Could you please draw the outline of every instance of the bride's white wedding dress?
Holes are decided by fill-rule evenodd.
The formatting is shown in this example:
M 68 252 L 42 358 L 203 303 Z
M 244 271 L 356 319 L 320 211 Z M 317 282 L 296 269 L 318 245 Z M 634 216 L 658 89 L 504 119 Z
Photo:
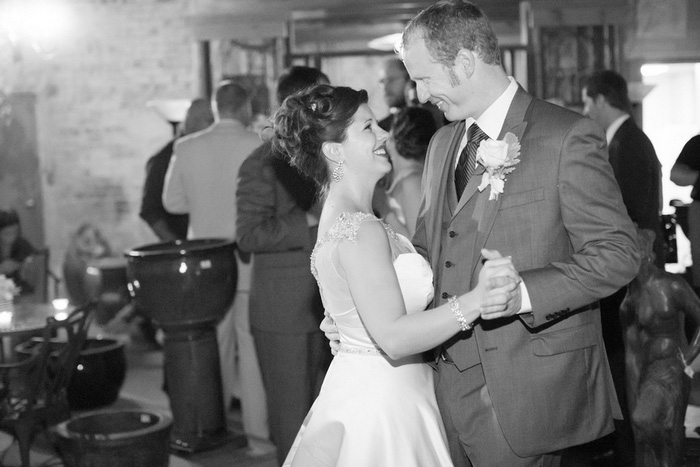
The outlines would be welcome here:
M 395 361 L 388 359 L 375 344 L 365 328 L 354 304 L 343 269 L 338 262 L 337 245 L 343 241 L 355 241 L 362 222 L 381 222 L 376 217 L 362 213 L 343 213 L 317 243 L 311 258 L 312 271 L 318 281 L 325 308 L 335 320 L 340 336 L 340 348 L 327 373 L 320 393 L 310 410 L 285 461 L 284 466 L 307 467 L 324 466 L 375 467 L 424 467 L 451 466 L 444 428 L 438 410 L 433 387 L 433 370 L 417 356 Z M 406 237 L 396 234 L 388 225 L 383 224 L 390 240 L 394 263 L 408 313 L 422 312 L 433 297 L 432 272 L 428 263 L 419 255 Z

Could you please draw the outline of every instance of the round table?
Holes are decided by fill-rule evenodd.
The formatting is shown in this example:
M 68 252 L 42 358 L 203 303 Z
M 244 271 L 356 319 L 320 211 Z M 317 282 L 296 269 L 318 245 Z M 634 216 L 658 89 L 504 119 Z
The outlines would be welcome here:
M 0 312 L 0 339 L 2 339 L 2 353 L 5 359 L 12 356 L 14 352 L 14 344 L 21 342 L 24 338 L 35 335 L 40 335 L 47 323 L 47 318 L 56 316 L 62 313 L 66 318 L 71 310 L 67 309 L 60 310 L 55 308 L 52 304 L 20 302 L 14 303 L 12 312 L 4 311 Z

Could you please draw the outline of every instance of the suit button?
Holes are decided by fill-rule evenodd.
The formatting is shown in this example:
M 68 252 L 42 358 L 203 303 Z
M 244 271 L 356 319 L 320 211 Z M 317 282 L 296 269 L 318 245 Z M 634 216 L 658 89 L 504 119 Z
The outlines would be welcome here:
M 457 236 L 457 232 L 453 231 L 449 231 L 448 236 L 449 234 L 449 237 L 453 238 Z
M 441 296 L 442 296 L 443 299 L 445 299 L 449 298 L 449 294 L 447 292 L 443 292 Z
M 453 266 L 453 263 L 450 261 L 446 261 L 445 263 L 445 267 L 448 268 L 449 268 Z

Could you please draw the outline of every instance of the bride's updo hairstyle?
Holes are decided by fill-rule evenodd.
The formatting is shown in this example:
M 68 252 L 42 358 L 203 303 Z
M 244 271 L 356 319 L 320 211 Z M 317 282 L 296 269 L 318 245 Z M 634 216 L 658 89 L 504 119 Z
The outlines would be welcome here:
M 291 163 L 305 175 L 312 178 L 322 187 L 328 186 L 330 172 L 329 163 L 322 151 L 322 143 L 327 142 L 342 143 L 346 138 L 346 131 L 359 107 L 369 101 L 366 90 L 355 90 L 348 87 L 336 87 L 320 84 L 302 90 L 286 98 L 275 115 L 273 145 L 288 157 Z

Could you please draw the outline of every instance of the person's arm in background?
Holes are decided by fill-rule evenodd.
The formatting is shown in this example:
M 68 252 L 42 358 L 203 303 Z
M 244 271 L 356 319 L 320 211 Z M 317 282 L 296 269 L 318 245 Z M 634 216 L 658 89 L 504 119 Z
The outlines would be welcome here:
M 671 170 L 670 177 L 671 181 L 677 185 L 682 186 L 694 186 L 700 173 L 700 140 L 700 135 L 696 135 L 686 143 L 673 166 Z
M 162 149 L 158 154 L 150 158 L 146 165 L 146 175 L 143 187 L 141 209 L 139 215 L 149 226 L 161 241 L 173 241 L 177 239 L 176 233 L 172 232 L 164 218 L 167 213 L 163 206 L 162 199 L 165 177 L 168 167 L 167 162 L 170 158 L 160 157 L 164 151 L 172 152 L 173 143 L 172 141 Z

